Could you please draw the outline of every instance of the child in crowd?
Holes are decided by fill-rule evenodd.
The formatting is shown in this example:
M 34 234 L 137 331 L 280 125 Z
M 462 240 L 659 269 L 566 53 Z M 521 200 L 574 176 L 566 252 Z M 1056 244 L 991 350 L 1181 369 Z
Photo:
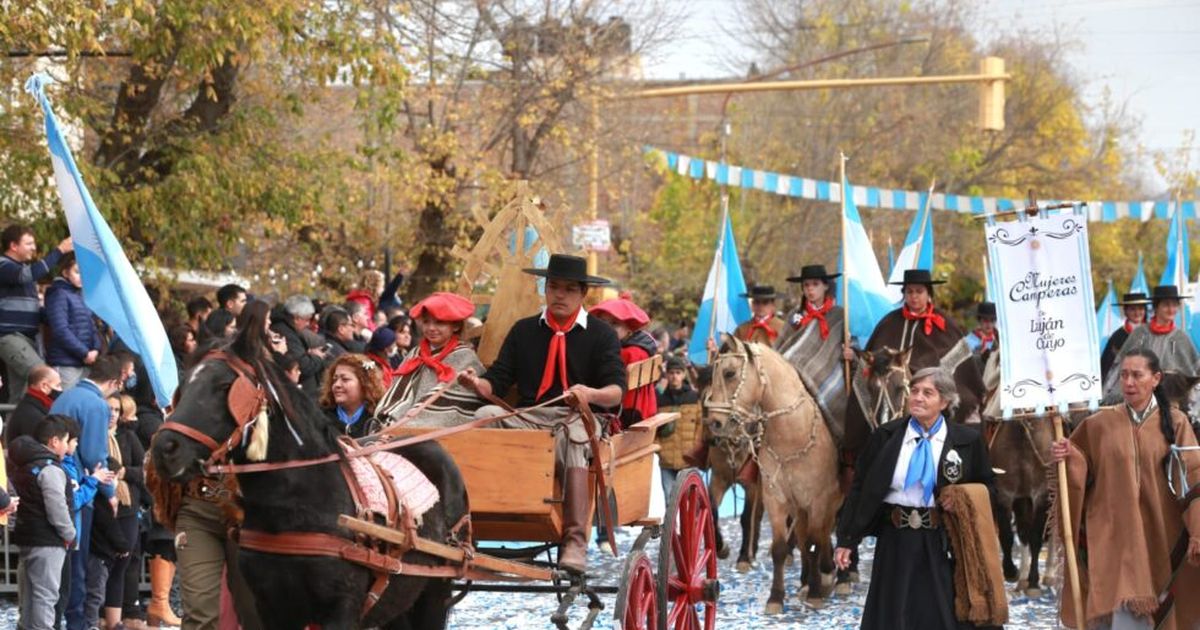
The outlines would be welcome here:
M 55 622 L 55 606 L 59 598 L 59 587 L 68 548 L 74 543 L 77 532 L 71 516 L 73 495 L 69 480 L 61 462 L 67 451 L 70 438 L 65 416 L 49 415 L 35 427 L 34 436 L 20 436 L 9 445 L 9 454 L 14 470 L 12 482 L 23 502 L 22 509 L 18 512 L 11 540 L 19 547 L 18 585 L 19 593 L 19 626 L 26 630 L 52 630 Z
M 116 511 L 109 506 L 97 506 L 92 524 L 87 573 L 87 587 L 84 610 L 85 627 L 94 628 L 101 627 L 99 622 L 101 608 L 105 607 L 105 627 L 112 630 L 120 626 L 121 608 L 117 606 L 111 613 L 105 605 L 109 579 L 124 580 L 123 572 L 117 576 L 113 570 L 115 566 L 123 569 L 125 565 L 120 561 L 130 555 L 131 544 L 117 518 Z M 114 458 L 109 457 L 107 461 L 107 469 L 120 476 L 122 464 Z

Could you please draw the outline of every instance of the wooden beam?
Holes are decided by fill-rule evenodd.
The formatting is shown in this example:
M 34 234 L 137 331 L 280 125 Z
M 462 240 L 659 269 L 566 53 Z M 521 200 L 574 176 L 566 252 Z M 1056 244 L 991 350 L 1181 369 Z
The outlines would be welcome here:
M 554 575 L 552 570 L 476 553 L 469 561 L 470 566 L 502 574 L 497 576 L 510 575 L 533 580 L 550 581 Z M 402 531 L 362 520 L 348 515 L 339 515 L 338 525 L 349 530 L 402 546 L 408 545 L 408 538 Z M 463 549 L 417 537 L 412 542 L 412 549 L 444 559 L 453 564 L 463 564 L 465 557 Z
M 1010 74 L 973 74 L 971 75 L 943 75 L 876 78 L 807 80 L 742 83 L 721 83 L 647 89 L 634 92 L 617 98 L 630 99 L 648 98 L 702 94 L 714 94 L 853 88 L 961 83 L 985 83 L 1012 79 Z

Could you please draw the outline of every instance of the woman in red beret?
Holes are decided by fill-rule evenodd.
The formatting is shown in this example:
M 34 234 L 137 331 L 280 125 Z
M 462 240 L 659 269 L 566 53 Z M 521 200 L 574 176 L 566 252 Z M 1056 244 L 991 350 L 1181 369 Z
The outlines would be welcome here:
M 462 340 L 466 320 L 473 315 L 475 308 L 471 301 L 453 293 L 436 292 L 418 303 L 410 311 L 410 316 L 420 324 L 422 339 L 419 345 L 409 350 L 394 374 L 394 378 L 378 407 L 377 415 L 385 426 L 401 422 L 410 426 L 452 426 L 471 420 L 475 410 L 484 403 L 476 394 L 457 383 L 455 376 L 469 367 L 480 373 L 484 369 L 471 345 Z M 433 402 L 418 411 L 409 412 L 431 396 L 436 396 Z
M 626 366 L 649 358 L 658 352 L 657 344 L 653 337 L 643 330 L 649 319 L 648 315 L 632 301 L 623 297 L 603 301 L 589 310 L 589 314 L 603 320 L 614 328 L 621 343 L 621 359 Z M 621 421 L 622 429 L 657 414 L 657 394 L 652 383 L 626 392 L 622 401 Z

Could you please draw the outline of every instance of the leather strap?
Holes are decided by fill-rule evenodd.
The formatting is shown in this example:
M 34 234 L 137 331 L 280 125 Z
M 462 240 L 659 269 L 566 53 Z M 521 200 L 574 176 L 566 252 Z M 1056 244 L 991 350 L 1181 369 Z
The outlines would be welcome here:
M 166 430 L 174 431 L 182 434 L 200 443 L 209 448 L 210 452 L 215 453 L 223 448 L 215 439 L 189 426 L 173 421 L 168 421 L 160 425 L 159 431 Z

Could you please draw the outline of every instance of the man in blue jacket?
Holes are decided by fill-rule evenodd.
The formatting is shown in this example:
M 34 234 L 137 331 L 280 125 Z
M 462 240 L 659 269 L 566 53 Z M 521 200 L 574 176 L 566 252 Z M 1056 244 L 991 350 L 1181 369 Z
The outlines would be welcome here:
M 120 390 L 123 370 L 122 361 L 113 355 L 99 357 L 91 367 L 89 375 L 59 397 L 51 407 L 50 414 L 61 414 L 75 419 L 80 424 L 80 436 L 76 457 L 84 474 L 95 474 L 97 470 L 103 469 L 109 456 L 108 443 L 108 429 L 110 409 L 106 401 L 107 397 Z M 83 506 L 80 515 L 80 533 L 78 537 L 78 551 L 72 557 L 71 583 L 66 612 L 67 630 L 84 630 L 84 597 L 86 593 L 86 572 L 90 541 L 90 532 L 95 506 Z M 112 484 L 98 486 L 98 494 L 106 500 L 99 503 L 98 509 L 115 509 L 115 505 L 109 506 L 115 495 Z
M 24 395 L 29 371 L 43 362 L 35 340 L 42 320 L 42 311 L 35 282 L 47 274 L 65 253 L 74 251 L 71 237 L 66 238 L 42 260 L 34 261 L 37 249 L 34 233 L 28 226 L 12 224 L 0 232 L 0 246 L 3 250 L 0 260 L 0 360 L 7 366 L 6 381 L 9 402 L 14 404 Z

